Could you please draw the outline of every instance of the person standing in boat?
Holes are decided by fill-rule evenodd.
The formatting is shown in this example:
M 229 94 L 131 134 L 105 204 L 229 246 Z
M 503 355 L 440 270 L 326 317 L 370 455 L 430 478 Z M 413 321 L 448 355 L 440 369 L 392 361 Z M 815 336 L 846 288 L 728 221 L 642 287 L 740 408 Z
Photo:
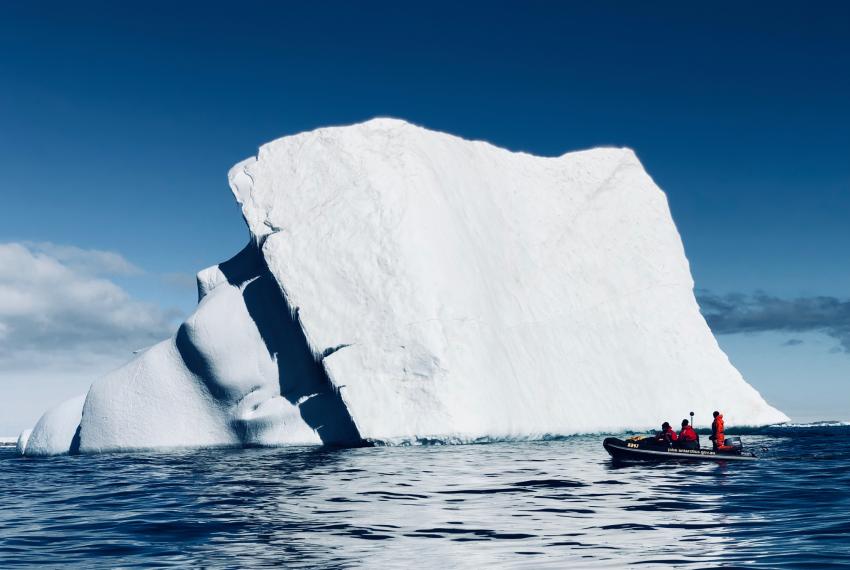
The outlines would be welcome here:
M 719 411 L 714 411 L 713 414 L 714 419 L 712 423 L 712 433 L 710 437 L 713 443 L 713 449 L 716 451 L 725 451 L 731 449 L 731 448 L 725 445 L 724 423 L 723 416 Z
M 682 428 L 678 435 L 678 447 L 685 449 L 699 449 L 698 435 L 686 419 L 683 419 L 681 424 Z

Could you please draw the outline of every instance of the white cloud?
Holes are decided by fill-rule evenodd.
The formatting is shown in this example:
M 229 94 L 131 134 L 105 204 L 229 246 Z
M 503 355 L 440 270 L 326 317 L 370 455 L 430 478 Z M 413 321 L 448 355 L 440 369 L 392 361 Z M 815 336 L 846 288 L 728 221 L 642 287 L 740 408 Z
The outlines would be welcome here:
M 109 266 L 122 275 L 132 265 L 117 254 L 92 250 L 90 258 L 86 258 L 86 250 L 64 246 L 55 249 L 58 255 L 21 243 L 0 244 L 0 325 L 6 336 L 0 347 L 0 360 L 14 352 L 25 350 L 66 349 L 108 352 L 117 347 L 145 346 L 171 334 L 170 314 L 155 305 L 134 299 L 114 282 L 94 274 L 104 274 Z
M 144 272 L 140 268 L 133 264 L 117 253 L 103 250 L 85 249 L 74 246 L 56 244 L 49 242 L 21 242 L 21 244 L 34 254 L 43 254 L 56 260 L 72 270 L 92 275 L 138 275 Z
M 32 417 L 36 409 L 42 411 L 68 395 L 82 391 L 99 376 L 130 358 L 134 349 L 146 347 L 172 335 L 175 327 L 175 314 L 156 305 L 133 298 L 108 277 L 141 274 L 141 270 L 117 253 L 51 244 L 20 242 L 16 243 L 0 243 L 0 389 L 7 395 L 0 399 L 0 429 L 22 428 L 36 419 Z

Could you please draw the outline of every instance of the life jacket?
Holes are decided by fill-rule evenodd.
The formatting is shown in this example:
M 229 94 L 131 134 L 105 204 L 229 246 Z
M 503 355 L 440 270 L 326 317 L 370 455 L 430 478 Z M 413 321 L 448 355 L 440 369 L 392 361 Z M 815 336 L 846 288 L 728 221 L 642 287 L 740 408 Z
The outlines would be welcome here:
M 687 442 L 697 441 L 698 437 L 692 426 L 689 425 L 682 428 L 678 435 L 678 438 L 682 439 Z
M 713 430 L 714 442 L 716 446 L 723 446 L 725 441 L 724 428 L 724 424 L 723 415 L 719 414 L 714 420 L 712 426 Z
M 656 433 L 655 438 L 656 441 L 664 443 L 671 444 L 677 441 L 678 437 L 676 433 L 672 428 L 668 426 L 667 430 L 660 431 Z

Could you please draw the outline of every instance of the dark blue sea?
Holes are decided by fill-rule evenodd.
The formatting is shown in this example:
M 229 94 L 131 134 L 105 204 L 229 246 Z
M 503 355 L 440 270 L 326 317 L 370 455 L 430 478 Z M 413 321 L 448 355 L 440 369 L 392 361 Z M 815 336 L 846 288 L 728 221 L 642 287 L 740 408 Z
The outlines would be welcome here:
M 744 434 L 744 444 L 764 459 L 755 463 L 615 465 L 603 450 L 600 436 L 580 436 L 551 441 L 454 446 L 384 447 L 354 449 L 283 448 L 273 449 L 227 449 L 26 459 L 17 457 L 13 448 L 0 448 L 0 567 L 201 567 L 420 568 L 545 567 L 806 568 L 850 567 L 850 426 L 771 427 Z

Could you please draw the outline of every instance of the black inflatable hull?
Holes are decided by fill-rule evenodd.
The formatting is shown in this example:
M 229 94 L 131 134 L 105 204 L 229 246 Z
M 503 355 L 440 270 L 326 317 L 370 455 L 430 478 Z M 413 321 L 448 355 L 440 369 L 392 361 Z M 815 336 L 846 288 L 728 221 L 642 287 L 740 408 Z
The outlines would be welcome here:
M 708 449 L 691 450 L 674 448 L 648 441 L 630 442 L 624 441 L 617 438 L 610 437 L 603 440 L 603 446 L 614 459 L 620 461 L 664 461 L 668 460 L 691 461 L 753 461 L 758 458 L 753 454 L 733 452 L 718 452 Z

